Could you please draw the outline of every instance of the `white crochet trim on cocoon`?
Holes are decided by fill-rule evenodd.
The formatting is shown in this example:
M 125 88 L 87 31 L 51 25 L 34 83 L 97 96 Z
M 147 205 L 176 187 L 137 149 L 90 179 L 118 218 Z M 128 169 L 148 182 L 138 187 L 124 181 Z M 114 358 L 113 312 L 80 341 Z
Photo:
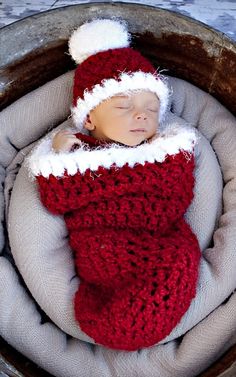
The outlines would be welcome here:
M 52 138 L 45 138 L 31 153 L 27 160 L 27 164 L 31 175 L 36 176 L 41 175 L 47 178 L 51 174 L 57 177 L 62 177 L 66 171 L 71 176 L 75 175 L 78 171 L 83 174 L 88 169 L 95 171 L 101 166 L 108 169 L 114 164 L 118 167 L 123 167 L 126 163 L 132 168 L 137 162 L 143 165 L 147 162 L 163 162 L 167 155 L 175 155 L 181 151 L 192 152 L 197 139 L 196 130 L 191 128 L 182 128 L 173 125 L 159 136 L 155 136 L 152 141 L 144 143 L 136 147 L 129 147 L 116 144 L 110 144 L 106 147 L 101 147 L 91 150 L 88 149 L 85 143 L 81 142 L 81 148 L 72 152 L 67 152 L 55 153 L 52 149 Z
M 105 51 L 109 49 L 128 47 L 129 45 L 130 36 L 126 29 L 126 26 L 124 22 L 106 19 L 102 20 L 98 19 L 84 24 L 74 31 L 69 41 L 69 52 L 74 60 L 78 64 L 86 60 L 90 56 L 102 51 Z
M 126 73 L 122 73 L 119 78 L 119 81 L 114 79 L 109 79 L 103 80 L 101 85 L 99 84 L 95 85 L 93 89 L 84 93 L 84 99 L 79 98 L 77 101 L 77 105 L 71 109 L 73 121 L 75 126 L 78 130 L 82 130 L 87 114 L 103 101 L 115 95 L 122 93 L 127 93 L 139 90 L 149 90 L 157 95 L 160 101 L 160 108 L 159 121 L 162 122 L 168 105 L 169 95 L 169 90 L 167 84 L 158 75 L 156 76 L 150 73 L 145 73 L 140 71 L 130 74 Z

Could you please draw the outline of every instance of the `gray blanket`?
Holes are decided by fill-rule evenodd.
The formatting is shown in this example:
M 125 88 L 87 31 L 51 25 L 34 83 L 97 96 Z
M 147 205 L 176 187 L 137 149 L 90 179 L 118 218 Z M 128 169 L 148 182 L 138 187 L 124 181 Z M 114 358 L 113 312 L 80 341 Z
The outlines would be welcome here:
M 236 133 L 235 120 L 230 113 L 211 97 L 189 84 L 177 79 L 169 79 L 173 89 L 172 106 L 168 121 L 176 120 L 188 123 L 198 128 L 201 137 L 196 154 L 197 161 L 195 199 L 186 217 L 197 235 L 203 252 L 197 295 L 190 308 L 179 325 L 162 344 L 137 352 L 132 353 L 113 351 L 102 347 L 89 345 L 90 339 L 80 331 L 73 318 L 72 298 L 78 284 L 78 279 L 75 275 L 71 251 L 68 247 L 66 230 L 62 219 L 48 214 L 40 204 L 36 186 L 30 179 L 24 164 L 20 167 L 34 143 L 50 129 L 60 124 L 63 129 L 71 120 L 64 122 L 70 113 L 72 74 L 68 73 L 17 101 L 17 102 L 1 113 L 1 129 L 3 133 L 0 150 L 1 178 L 5 185 L 5 201 L 1 198 L 2 217 L 5 202 L 6 221 L 12 252 L 18 268 L 33 297 L 53 321 L 41 325 L 41 317 L 33 301 L 19 281 L 16 273 L 7 257 L 10 252 L 4 244 L 3 229 L 0 240 L 3 253 L 0 259 L 0 334 L 17 349 L 56 376 L 107 376 L 112 377 L 125 376 L 194 376 L 213 361 L 236 341 L 236 320 L 235 316 L 236 296 L 233 292 L 236 286 L 235 268 L 236 264 L 236 236 L 234 230 L 236 225 L 235 198 L 234 192 L 236 185 Z M 224 186 L 223 195 L 221 173 L 223 177 Z M 70 334 L 72 338 L 68 338 L 66 334 Z

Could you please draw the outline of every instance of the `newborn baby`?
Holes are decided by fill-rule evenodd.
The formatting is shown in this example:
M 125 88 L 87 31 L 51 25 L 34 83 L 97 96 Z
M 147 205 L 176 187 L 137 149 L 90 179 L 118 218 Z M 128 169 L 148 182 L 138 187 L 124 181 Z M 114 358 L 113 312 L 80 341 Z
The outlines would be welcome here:
M 43 141 L 32 153 L 29 159 L 31 172 L 36 176 L 42 202 L 51 213 L 63 215 L 68 229 L 70 245 L 75 254 L 75 263 L 80 282 L 74 301 L 76 319 L 81 329 L 98 343 L 111 348 L 131 351 L 154 345 L 167 336 L 178 323 L 188 308 L 196 292 L 200 251 L 197 239 L 184 219 L 184 215 L 193 198 L 194 176 L 194 156 L 193 151 L 196 140 L 195 132 L 190 128 L 181 128 L 176 125 L 162 129 L 163 118 L 166 112 L 168 99 L 168 89 L 166 84 L 148 60 L 128 46 L 129 37 L 124 25 L 120 22 L 108 20 L 97 20 L 81 26 L 70 38 L 70 51 L 80 65 L 75 70 L 73 117 L 78 132 L 62 131 Z M 104 47 L 104 33 L 109 29 L 111 33 Z M 94 35 L 100 36 L 101 40 L 94 41 Z M 95 43 L 88 43 L 88 38 Z

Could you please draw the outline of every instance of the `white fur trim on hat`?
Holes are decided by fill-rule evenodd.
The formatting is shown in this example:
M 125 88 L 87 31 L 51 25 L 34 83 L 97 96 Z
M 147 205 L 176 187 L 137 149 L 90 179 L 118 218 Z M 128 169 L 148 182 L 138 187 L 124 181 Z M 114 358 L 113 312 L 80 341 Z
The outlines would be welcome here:
M 129 45 L 130 36 L 126 28 L 126 23 L 115 20 L 108 19 L 100 20 L 99 19 L 84 24 L 74 31 L 69 41 L 69 52 L 77 64 L 81 63 L 85 60 L 90 56 L 102 51 L 105 51 L 109 49 L 128 47 Z
M 47 137 L 33 150 L 27 159 L 27 165 L 30 172 L 31 176 L 36 176 L 41 175 L 47 178 L 51 174 L 57 177 L 63 177 L 65 171 L 71 176 L 75 175 L 78 171 L 83 174 L 88 168 L 92 171 L 96 171 L 100 165 L 108 169 L 114 164 L 119 168 L 127 164 L 132 168 L 137 162 L 143 165 L 147 162 L 163 162 L 167 155 L 174 155 L 182 151 L 192 153 L 195 144 L 197 140 L 197 135 L 195 129 L 188 127 L 183 128 L 176 125 L 172 125 L 161 134 L 156 136 L 149 142 L 144 143 L 136 147 L 131 147 L 119 145 L 114 143 L 106 147 L 99 147 L 95 149 L 89 150 L 84 142 L 81 141 L 81 148 L 73 152 L 63 152 L 57 153 L 52 150 L 52 138 Z
M 78 98 L 76 107 L 72 107 L 72 116 L 75 127 L 81 131 L 83 128 L 88 113 L 103 101 L 111 97 L 120 93 L 128 93 L 137 90 L 149 90 L 157 95 L 160 101 L 160 108 L 159 121 L 162 122 L 168 105 L 169 91 L 167 84 L 158 75 L 156 76 L 150 73 L 146 73 L 139 71 L 131 74 L 123 73 L 120 75 L 119 80 L 111 79 L 104 79 L 101 84 L 95 85 L 91 92 L 85 90 L 84 99 Z

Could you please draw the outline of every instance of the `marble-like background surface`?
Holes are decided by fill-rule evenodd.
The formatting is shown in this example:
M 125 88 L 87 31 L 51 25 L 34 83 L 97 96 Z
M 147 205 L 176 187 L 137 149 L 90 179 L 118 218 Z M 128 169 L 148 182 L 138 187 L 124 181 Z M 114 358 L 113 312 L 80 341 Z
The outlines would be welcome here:
M 156 0 L 119 0 L 121 2 L 140 3 L 155 6 L 179 12 L 180 13 L 194 18 L 225 33 L 228 36 L 236 41 L 236 0 L 164 0 L 160 1 Z M 101 2 L 100 0 L 21 0 L 2 0 L 0 3 L 0 27 L 4 26 L 36 13 L 60 7 L 82 3 L 86 3 Z M 118 0 L 103 0 L 102 2 L 115 2 Z

